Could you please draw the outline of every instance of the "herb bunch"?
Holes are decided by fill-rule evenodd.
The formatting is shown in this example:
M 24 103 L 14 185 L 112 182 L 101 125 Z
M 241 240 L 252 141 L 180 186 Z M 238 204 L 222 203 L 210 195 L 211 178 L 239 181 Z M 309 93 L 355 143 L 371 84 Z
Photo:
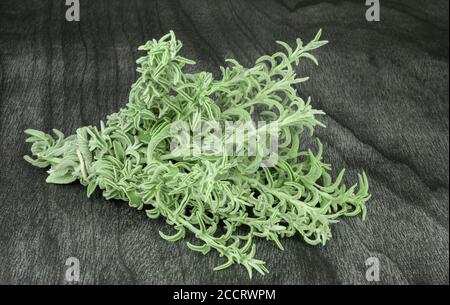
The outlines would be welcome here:
M 299 136 L 306 128 L 312 134 L 315 126 L 324 126 L 316 118 L 323 111 L 312 109 L 309 98 L 306 102 L 297 95 L 295 85 L 308 79 L 297 77 L 294 67 L 306 58 L 317 64 L 317 59 L 309 52 L 326 44 L 319 33 L 306 45 L 298 38 L 294 49 L 282 42 L 278 42 L 285 51 L 260 57 L 252 68 L 245 68 L 235 60 L 227 60 L 230 65 L 221 68 L 222 79 L 215 79 L 209 72 L 187 73 L 183 71 L 184 65 L 194 65 L 193 61 L 179 55 L 182 45 L 172 31 L 157 41 L 152 39 L 138 49 L 147 53 L 137 61 L 140 77 L 132 86 L 126 107 L 107 117 L 106 123 L 100 122 L 99 127 L 87 126 L 79 128 L 74 135 L 65 137 L 63 133 L 54 129 L 55 136 L 27 128 L 32 155 L 23 157 L 33 165 L 42 168 L 50 167 L 47 183 L 66 184 L 79 180 L 87 189 L 88 198 L 98 187 L 106 198 L 126 201 L 132 207 L 145 210 L 149 218 L 163 217 L 174 230 L 171 234 L 159 232 L 161 237 L 169 241 L 176 241 L 184 238 L 187 232 L 193 233 L 198 241 L 195 245 L 187 242 L 187 248 L 205 254 L 213 250 L 226 260 L 213 270 L 225 269 L 235 264 L 243 265 L 251 277 L 254 270 L 262 274 L 268 273 L 265 262 L 256 258 L 255 237 L 271 240 L 283 251 L 281 239 L 299 234 L 309 245 L 325 244 L 331 237 L 330 225 L 337 222 L 340 216 L 366 215 L 365 204 L 369 198 L 367 177 L 364 173 L 359 176 L 359 184 L 348 188 L 342 183 L 343 170 L 334 181 L 330 174 L 331 166 L 322 161 L 322 144 L 318 140 L 318 152 L 300 149 Z M 203 155 L 175 156 L 170 149 L 170 123 L 177 121 L 187 121 L 192 128 L 203 122 L 250 121 L 256 111 L 262 119 L 278 123 L 280 144 L 277 164 L 273 167 L 259 167 L 264 156 L 226 155 Z

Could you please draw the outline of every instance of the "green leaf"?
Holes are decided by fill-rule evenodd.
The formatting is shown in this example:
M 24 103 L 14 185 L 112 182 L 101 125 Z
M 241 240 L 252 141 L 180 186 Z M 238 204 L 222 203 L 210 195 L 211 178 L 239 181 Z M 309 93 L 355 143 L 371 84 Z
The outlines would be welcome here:
M 87 197 L 90 198 L 90 197 L 95 190 L 97 186 L 97 184 L 95 183 L 90 183 L 89 185 L 88 183 L 87 190 Z
M 136 207 L 136 208 L 140 206 L 141 205 L 141 201 L 139 197 L 137 195 L 135 191 L 126 191 L 126 194 L 129 200 L 129 205 L 132 207 Z
M 58 184 L 69 184 L 77 180 L 77 178 L 69 173 L 68 173 L 64 175 L 57 175 L 51 174 L 47 177 L 46 181 L 47 183 Z
M 124 161 L 125 153 L 123 148 L 120 142 L 118 141 L 113 141 L 114 153 L 115 155 L 119 160 L 123 162 Z
M 23 158 L 28 162 L 34 166 L 41 168 L 45 168 L 49 166 L 51 164 L 47 161 L 41 161 L 33 159 L 30 156 L 26 155 Z
M 234 264 L 232 263 L 234 263 L 232 259 L 227 259 L 229 260 L 225 263 L 221 265 L 215 267 L 213 270 L 216 271 L 222 270 L 228 268 Z
M 211 247 L 207 244 L 201 245 L 203 246 L 194 245 L 188 242 L 187 243 L 188 248 L 192 250 L 193 251 L 199 252 L 205 255 L 211 250 Z
M 167 235 L 160 231 L 159 232 L 160 236 L 164 239 L 173 242 L 177 241 L 185 237 L 185 230 L 183 227 L 179 227 L 177 228 L 178 232 L 177 233 L 171 236 Z

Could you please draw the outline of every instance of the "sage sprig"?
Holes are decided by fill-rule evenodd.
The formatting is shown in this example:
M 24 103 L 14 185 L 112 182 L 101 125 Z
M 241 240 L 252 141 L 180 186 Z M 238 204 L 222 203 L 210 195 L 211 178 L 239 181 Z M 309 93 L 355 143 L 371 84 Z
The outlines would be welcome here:
M 309 99 L 305 101 L 297 95 L 296 84 L 306 81 L 308 77 L 298 77 L 294 67 L 304 60 L 310 60 L 317 64 L 317 60 L 310 52 L 326 44 L 319 33 L 306 45 L 298 38 L 294 49 L 284 42 L 278 42 L 285 50 L 260 57 L 252 68 L 245 67 L 235 60 L 226 60 L 230 65 L 221 68 L 222 77 L 216 80 L 209 72 L 187 73 L 183 71 L 184 65 L 194 65 L 193 61 L 179 55 L 182 45 L 171 32 L 158 40 L 152 40 L 138 48 L 147 54 L 137 60 L 140 77 L 132 86 L 126 107 L 107 117 L 106 123 L 100 122 L 99 127 L 87 126 L 79 128 L 74 135 L 66 136 L 54 128 L 54 136 L 32 129 L 26 129 L 34 158 L 25 155 L 25 160 L 38 167 L 49 168 L 47 183 L 67 184 L 79 180 L 87 189 L 88 198 L 96 189 L 102 190 L 104 198 L 125 200 L 132 207 L 145 210 L 149 218 L 163 217 L 175 229 L 173 233 L 159 232 L 161 237 L 169 241 L 176 241 L 184 238 L 187 232 L 194 234 L 198 243 L 186 243 L 189 249 L 205 254 L 214 249 L 225 260 L 213 270 L 221 270 L 236 264 L 244 265 L 251 278 L 253 272 L 268 273 L 265 262 L 256 258 L 255 238 L 266 238 L 283 250 L 281 239 L 299 234 L 310 245 L 325 244 L 331 237 L 330 225 L 337 222 L 340 216 L 366 215 L 365 204 L 369 198 L 367 177 L 364 173 L 359 176 L 359 183 L 347 189 L 342 182 L 344 170 L 333 180 L 330 174 L 331 166 L 322 161 L 322 144 L 318 141 L 318 152 L 300 149 L 299 135 L 306 129 L 312 134 L 315 126 L 325 126 L 316 119 L 323 111 L 313 109 Z M 245 154 L 236 156 L 227 154 L 176 156 L 170 149 L 170 124 L 176 121 L 186 121 L 192 128 L 203 122 L 250 121 L 256 112 L 262 120 L 278 124 L 280 144 L 277 163 L 272 167 L 261 167 L 262 154 L 250 157 Z M 249 150 L 246 145 L 242 144 L 241 150 Z

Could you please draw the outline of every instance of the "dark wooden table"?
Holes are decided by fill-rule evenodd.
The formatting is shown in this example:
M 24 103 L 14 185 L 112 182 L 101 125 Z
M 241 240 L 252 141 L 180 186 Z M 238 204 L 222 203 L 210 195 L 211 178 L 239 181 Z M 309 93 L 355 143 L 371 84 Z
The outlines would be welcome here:
M 448 1 L 382 1 L 380 22 L 366 22 L 364 1 L 119 1 L 81 0 L 81 21 L 66 22 L 64 1 L 1 1 L 0 6 L 0 180 L 0 283 L 25 284 L 65 283 L 66 258 L 75 256 L 80 262 L 81 283 L 218 284 L 262 283 L 271 284 L 373 284 L 365 278 L 367 257 L 377 257 L 380 263 L 380 283 L 449 283 L 449 56 Z M 267 262 L 271 274 L 249 280 L 245 270 L 237 266 L 221 272 L 213 272 L 211 268 L 221 261 L 215 254 L 203 256 L 188 250 L 184 242 L 168 243 L 159 237 L 158 230 L 167 227 L 162 220 L 148 220 L 144 213 L 131 209 L 122 202 L 104 200 L 99 193 L 87 200 L 84 188 L 76 184 L 63 186 L 45 184 L 46 172 L 28 165 L 21 157 L 30 150 L 22 130 L 32 128 L 48 131 L 55 127 L 69 134 L 85 124 L 95 124 L 125 105 L 130 86 L 136 78 L 135 60 L 141 55 L 136 48 L 151 38 L 158 38 L 172 29 L 185 44 L 182 54 L 197 61 L 196 70 L 207 70 L 217 73 L 225 58 L 235 58 L 248 66 L 260 55 L 277 51 L 275 39 L 293 43 L 297 36 L 310 40 L 319 28 L 323 28 L 325 37 L 331 43 L 317 52 L 320 67 L 307 64 L 298 68 L 298 73 L 311 76 L 311 80 L 300 87 L 299 94 L 313 97 L 313 106 L 328 113 L 323 119 L 328 128 L 316 130 L 325 147 L 325 160 L 338 168 L 347 167 L 348 183 L 354 182 L 357 173 L 364 169 L 369 174 L 373 196 L 368 206 L 368 220 L 346 219 L 333 227 L 333 239 L 324 247 L 307 246 L 300 237 L 284 240 L 285 251 L 281 252 L 271 243 L 259 242 L 259 256 Z

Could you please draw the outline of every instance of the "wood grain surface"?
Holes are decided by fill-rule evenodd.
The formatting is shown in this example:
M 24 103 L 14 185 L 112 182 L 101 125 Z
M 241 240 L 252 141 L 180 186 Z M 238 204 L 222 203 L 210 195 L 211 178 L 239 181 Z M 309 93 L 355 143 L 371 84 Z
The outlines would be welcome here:
M 81 284 L 372 284 L 366 280 L 366 258 L 377 257 L 380 262 L 380 284 L 449 284 L 449 54 L 448 1 L 381 1 L 381 22 L 366 22 L 364 1 L 121 1 L 81 0 L 81 21 L 66 22 L 64 0 L 30 1 L 0 0 L 0 267 L 0 284 L 65 284 L 65 262 L 68 257 L 78 257 L 81 268 Z M 27 164 L 21 157 L 29 152 L 23 129 L 32 128 L 48 131 L 55 127 L 69 135 L 82 125 L 95 124 L 125 105 L 130 87 L 137 77 L 135 61 L 140 55 L 136 48 L 151 38 L 158 38 L 172 29 L 184 44 L 182 55 L 197 61 L 194 71 L 207 70 L 217 74 L 225 58 L 234 58 L 249 66 L 258 56 L 278 50 L 275 39 L 293 43 L 297 36 L 309 41 L 320 27 L 330 44 L 316 52 L 321 65 L 304 64 L 296 70 L 301 75 L 310 75 L 310 81 L 300 86 L 299 94 L 304 97 L 311 95 L 313 106 L 328 113 L 322 119 L 328 127 L 315 133 L 325 145 L 325 160 L 337 169 L 347 167 L 347 183 L 354 182 L 357 173 L 365 169 L 370 179 L 373 198 L 368 205 L 368 221 L 349 217 L 333 227 L 333 239 L 324 247 L 307 246 L 300 237 L 285 239 L 285 252 L 279 251 L 274 244 L 262 241 L 258 243 L 259 257 L 267 262 L 270 274 L 249 279 L 244 269 L 238 266 L 215 273 L 211 268 L 222 261 L 214 254 L 204 256 L 188 250 L 184 242 L 169 243 L 159 238 L 158 229 L 167 228 L 163 220 L 148 220 L 144 213 L 131 209 L 122 202 L 104 200 L 99 193 L 87 200 L 84 188 L 77 184 L 63 186 L 45 184 L 46 172 Z

